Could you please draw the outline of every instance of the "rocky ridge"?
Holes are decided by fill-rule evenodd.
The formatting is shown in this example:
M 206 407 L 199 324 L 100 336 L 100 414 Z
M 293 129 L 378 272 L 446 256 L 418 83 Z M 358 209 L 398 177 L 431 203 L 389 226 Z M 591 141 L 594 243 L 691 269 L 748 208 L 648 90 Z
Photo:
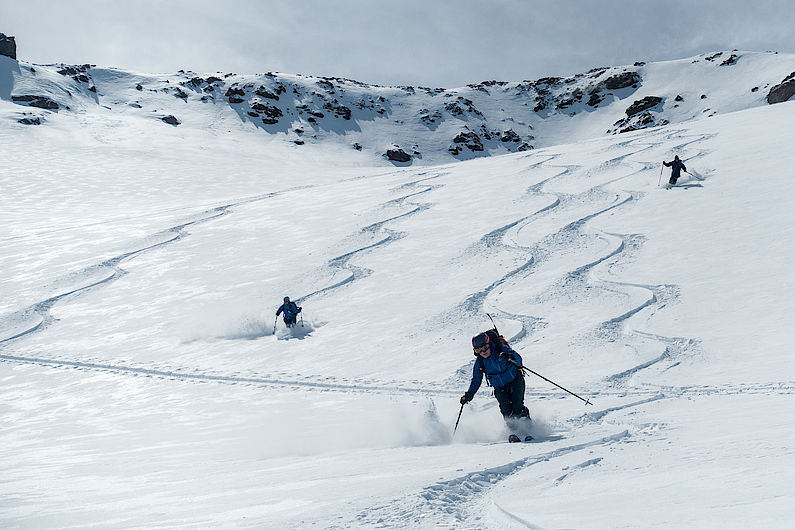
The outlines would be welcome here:
M 113 111 L 139 112 L 143 118 L 153 113 L 158 120 L 174 127 L 189 125 L 183 118 L 187 108 L 200 113 L 205 109 L 222 109 L 233 121 L 262 130 L 263 134 L 276 135 L 298 146 L 331 141 L 343 143 L 355 151 L 373 155 L 400 166 L 420 161 L 461 160 L 498 154 L 525 151 L 567 140 L 574 141 L 603 134 L 617 134 L 788 100 L 795 92 L 795 74 L 781 75 L 795 69 L 795 58 L 790 55 L 739 53 L 735 49 L 680 61 L 680 79 L 668 79 L 668 85 L 661 83 L 667 63 L 636 63 L 630 66 L 602 67 L 569 77 L 548 77 L 532 81 L 510 82 L 491 80 L 451 89 L 410 86 L 385 87 L 343 78 L 268 73 L 259 75 L 216 74 L 200 75 L 185 70 L 169 76 L 141 75 L 89 65 L 33 65 L 17 61 L 10 101 L 18 105 L 41 110 L 22 112 L 16 117 L 19 124 L 34 125 L 46 123 L 48 113 L 102 106 Z M 731 71 L 741 72 L 744 63 L 764 60 L 773 65 L 752 87 L 701 83 L 694 76 L 732 78 Z M 706 94 L 715 89 L 735 91 L 718 106 Z M 0 68 L 12 59 L 0 58 Z M 589 126 L 576 128 L 580 122 Z

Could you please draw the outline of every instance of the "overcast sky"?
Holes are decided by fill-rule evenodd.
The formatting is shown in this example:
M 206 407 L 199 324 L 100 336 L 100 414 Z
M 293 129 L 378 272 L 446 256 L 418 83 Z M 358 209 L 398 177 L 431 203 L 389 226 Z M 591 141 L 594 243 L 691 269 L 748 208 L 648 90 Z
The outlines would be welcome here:
M 144 73 L 171 73 L 181 69 L 204 73 L 263 73 L 269 71 L 345 77 L 376 84 L 454 87 L 490 79 L 513 81 L 579 73 L 595 67 L 682 58 L 712 51 L 734 50 L 795 52 L 795 6 L 791 0 L 621 0 L 617 1 L 553 0 L 247 0 L 123 0 L 0 0 L 0 32 L 17 37 L 18 59 L 36 63 L 96 64 Z

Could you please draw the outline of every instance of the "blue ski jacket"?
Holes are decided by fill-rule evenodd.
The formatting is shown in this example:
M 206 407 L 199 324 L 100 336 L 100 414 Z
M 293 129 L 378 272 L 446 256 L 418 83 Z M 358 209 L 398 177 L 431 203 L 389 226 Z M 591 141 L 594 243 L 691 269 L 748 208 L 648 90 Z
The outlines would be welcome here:
M 484 371 L 492 387 L 499 388 L 511 383 L 515 378 L 519 370 L 517 364 L 522 366 L 522 360 L 520 355 L 510 347 L 500 343 L 493 346 L 491 355 L 487 358 L 480 357 L 474 361 L 473 374 L 468 393 L 474 396 L 481 385 L 484 373 Z M 481 360 L 483 364 L 483 371 L 481 371 L 480 364 Z M 514 363 L 506 359 L 507 355 Z
M 276 316 L 279 316 L 284 311 L 284 318 L 288 318 L 295 317 L 302 310 L 294 302 L 290 301 L 281 305 L 276 312 Z

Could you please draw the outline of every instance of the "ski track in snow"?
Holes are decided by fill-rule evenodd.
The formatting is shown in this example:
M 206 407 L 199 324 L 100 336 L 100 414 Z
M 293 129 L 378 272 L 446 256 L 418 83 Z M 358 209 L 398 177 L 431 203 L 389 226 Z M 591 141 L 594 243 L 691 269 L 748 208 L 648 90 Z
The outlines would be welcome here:
M 431 206 L 421 203 L 410 203 L 412 208 L 407 211 L 373 223 L 362 228 L 354 237 L 364 237 L 369 240 L 380 238 L 375 242 L 337 256 L 328 261 L 327 267 L 333 275 L 337 271 L 346 270 L 349 274 L 343 280 L 309 293 L 298 298 L 301 303 L 310 298 L 327 294 L 354 281 L 369 276 L 373 271 L 350 263 L 351 259 L 368 251 L 387 245 L 404 237 L 404 233 L 395 231 L 385 227 L 388 223 L 411 216 L 415 215 Z M 380 206 L 385 209 L 390 206 L 401 206 L 411 198 L 430 192 L 437 187 L 430 185 L 422 185 L 426 181 L 441 177 L 444 173 L 439 173 L 432 176 L 409 182 L 401 185 L 397 189 L 412 189 L 416 187 L 421 187 L 421 189 L 388 201 Z
M 328 376 L 322 381 L 305 380 L 285 378 L 269 375 L 254 374 L 250 375 L 230 374 L 217 374 L 201 371 L 188 372 L 180 368 L 159 368 L 130 366 L 119 363 L 96 362 L 39 358 L 0 354 L 0 361 L 39 365 L 50 367 L 97 371 L 120 375 L 152 377 L 184 382 L 210 382 L 234 385 L 239 384 L 266 387 L 289 387 L 327 391 L 391 394 L 403 394 L 457 396 L 459 392 L 449 391 L 431 384 L 420 387 L 402 385 L 398 382 L 361 380 L 356 384 L 348 384 Z
M 630 377 L 649 369 L 667 370 L 698 351 L 701 343 L 697 337 L 668 337 L 626 328 L 631 318 L 645 310 L 651 315 L 678 299 L 678 286 L 662 282 L 654 285 L 627 283 L 598 277 L 598 272 L 622 265 L 644 245 L 645 235 L 589 231 L 587 223 L 614 210 L 633 207 L 644 194 L 640 192 L 608 192 L 607 186 L 657 166 L 627 160 L 664 142 L 679 142 L 669 150 L 682 151 L 715 135 L 684 138 L 672 130 L 653 143 L 655 136 L 649 133 L 642 139 L 632 138 L 614 145 L 612 149 L 636 147 L 589 170 L 593 173 L 627 163 L 639 166 L 616 178 L 573 194 L 544 190 L 581 170 L 577 165 L 557 165 L 558 155 L 553 154 L 532 162 L 527 168 L 558 168 L 558 173 L 527 188 L 529 196 L 549 196 L 547 205 L 487 233 L 470 249 L 478 253 L 498 251 L 512 254 L 519 264 L 481 289 L 467 295 L 448 315 L 482 317 L 486 300 L 501 286 L 527 278 L 556 253 L 589 248 L 589 243 L 608 243 L 607 252 L 575 267 L 536 296 L 540 298 L 597 290 L 618 292 L 641 289 L 648 292 L 646 299 L 597 325 L 592 336 L 606 342 L 622 340 L 638 353 L 641 342 L 656 341 L 662 345 L 664 353 L 604 377 L 600 386 L 589 393 L 590 398 L 609 397 L 635 398 L 629 403 L 589 412 L 568 420 L 569 429 L 600 422 L 610 413 L 662 400 L 690 396 L 744 394 L 795 394 L 795 382 L 728 385 L 700 385 L 669 387 L 643 384 L 627 387 Z M 5 317 L 5 321 L 26 328 L 0 339 L 0 361 L 66 369 L 90 370 L 123 376 L 160 378 L 185 383 L 205 383 L 292 388 L 312 391 L 398 395 L 457 396 L 447 383 L 427 383 L 420 387 L 394 381 L 360 380 L 353 384 L 328 376 L 321 381 L 268 374 L 219 374 L 182 367 L 134 366 L 118 362 L 42 358 L 2 353 L 15 340 L 38 332 L 54 322 L 49 313 L 54 304 L 70 297 L 106 285 L 126 274 L 120 264 L 145 252 L 164 247 L 189 235 L 186 228 L 228 215 L 235 206 L 264 200 L 305 186 L 239 200 L 207 209 L 190 221 L 176 225 L 150 236 L 158 242 L 126 252 L 75 273 L 74 277 L 90 277 L 93 281 L 50 297 Z M 635 428 L 581 443 L 566 445 L 496 466 L 434 483 L 384 505 L 368 508 L 355 516 L 354 525 L 372 527 L 440 526 L 460 528 L 483 528 L 482 507 L 487 501 L 509 519 L 530 529 L 536 526 L 504 509 L 488 495 L 508 477 L 536 464 L 595 447 L 604 447 L 632 440 L 634 430 L 642 431 L 644 426 L 630 426 Z M 374 272 L 351 263 L 354 257 L 383 247 L 406 236 L 388 227 L 389 223 L 417 215 L 433 205 L 414 201 L 443 185 L 427 182 L 446 176 L 446 172 L 412 174 L 412 179 L 393 190 L 409 192 L 380 205 L 384 209 L 406 206 L 406 210 L 372 223 L 347 237 L 354 241 L 363 239 L 368 243 L 329 259 L 323 272 L 333 276 L 346 271 L 346 277 L 298 297 L 298 301 L 325 296 Z M 522 228 L 539 219 L 553 216 L 564 219 L 570 210 L 576 215 L 555 232 L 545 234 L 539 242 L 525 247 L 518 241 Z M 515 313 L 493 306 L 489 309 L 499 318 L 520 323 L 520 330 L 508 339 L 511 343 L 521 343 L 547 324 L 541 316 Z M 559 398 L 559 390 L 527 391 L 528 398 Z M 581 468 L 599 464 L 600 457 L 581 463 Z M 705 156 L 709 151 L 701 150 L 687 158 L 691 160 Z M 584 204 L 593 207 L 584 216 L 579 210 Z M 469 373 L 469 361 L 459 373 Z M 544 447 L 533 443 L 526 448 Z
M 594 332 L 605 340 L 615 340 L 618 335 L 625 334 L 624 325 L 634 315 L 647 308 L 653 312 L 676 296 L 677 288 L 671 285 L 644 285 L 602 280 L 593 277 L 592 271 L 600 264 L 616 263 L 626 256 L 630 247 L 636 251 L 643 242 L 643 235 L 602 233 L 596 236 L 602 240 L 613 238 L 619 241 L 612 251 L 586 264 L 573 269 L 553 287 L 554 293 L 546 293 L 539 296 L 559 295 L 576 290 L 582 293 L 592 288 L 618 289 L 622 287 L 641 288 L 649 291 L 649 298 L 639 305 L 603 322 Z M 459 308 L 471 314 L 482 314 L 484 300 L 498 287 L 515 277 L 529 276 L 549 256 L 585 241 L 592 237 L 585 229 L 588 222 L 603 214 L 637 201 L 643 194 L 639 192 L 629 192 L 624 196 L 616 195 L 612 204 L 603 207 L 596 199 L 591 201 L 598 209 L 568 223 L 555 233 L 549 234 L 538 243 L 527 249 L 531 256 L 523 265 L 509 272 L 482 290 L 471 294 Z M 551 192 L 556 198 L 546 207 L 483 236 L 481 243 L 484 247 L 521 248 L 517 241 L 508 246 L 504 240 L 508 230 L 515 227 L 517 234 L 526 225 L 542 215 L 565 215 L 566 208 L 581 201 L 605 196 L 608 185 L 649 169 L 649 163 L 636 170 L 573 195 L 557 192 Z M 604 379 L 614 385 L 623 383 L 632 375 L 661 361 L 678 357 L 687 350 L 698 348 L 699 340 L 695 338 L 679 338 L 655 336 L 632 331 L 628 334 L 656 339 L 665 345 L 665 354 Z M 531 335 L 533 330 L 543 325 L 543 319 L 535 316 L 512 313 L 496 308 L 495 313 L 504 319 L 519 321 L 522 327 L 509 341 L 517 343 Z M 551 194 L 543 190 L 546 186 L 573 173 L 580 168 L 572 165 L 559 165 L 552 163 L 558 156 L 553 155 L 533 166 L 560 168 L 561 172 L 530 187 L 529 193 Z M 645 139 L 628 139 L 619 146 L 625 148 L 638 143 L 639 147 L 602 163 L 590 172 L 614 167 L 625 160 L 657 145 Z M 685 139 L 674 146 L 672 150 L 681 150 L 710 138 L 715 135 L 700 135 L 694 138 Z M 682 139 L 674 130 L 662 135 L 665 141 Z M 707 151 L 700 151 L 688 159 L 703 157 Z
M 483 498 L 494 488 L 507 478 L 533 465 L 596 446 L 605 446 L 623 441 L 629 437 L 629 431 L 625 431 L 587 442 L 561 447 L 539 454 L 535 454 L 498 466 L 468 473 L 452 479 L 438 482 L 425 488 L 420 491 L 395 500 L 386 505 L 367 509 L 357 516 L 356 523 L 368 527 L 415 527 L 446 526 L 452 528 L 483 528 L 483 522 L 479 518 L 477 508 Z
M 9 327 L 15 323 L 36 322 L 26 329 L 0 339 L 0 349 L 12 341 L 43 329 L 54 321 L 48 312 L 57 303 L 69 297 L 80 294 L 97 287 L 106 285 L 128 273 L 121 266 L 122 262 L 149 251 L 155 250 L 180 240 L 188 236 L 186 228 L 210 221 L 229 214 L 233 207 L 265 200 L 289 192 L 307 188 L 311 186 L 299 186 L 285 190 L 243 198 L 205 210 L 198 214 L 191 215 L 194 219 L 165 229 L 146 238 L 157 242 L 116 256 L 85 268 L 69 275 L 74 278 L 97 276 L 97 272 L 105 271 L 104 278 L 71 289 L 43 300 L 23 309 L 4 316 L 2 320 Z M 78 225 L 40 233 L 46 234 L 70 230 L 77 230 L 89 225 Z M 161 214 L 167 212 L 179 211 L 187 208 L 177 208 L 154 213 Z M 128 216 L 107 222 L 136 218 Z
M 585 230 L 588 222 L 612 210 L 629 206 L 642 196 L 641 192 L 618 193 L 610 205 L 603 205 L 599 199 L 610 193 L 605 189 L 608 185 L 655 167 L 647 163 L 639 169 L 574 195 L 552 191 L 553 198 L 547 206 L 485 234 L 475 246 L 479 252 L 513 249 L 515 253 L 530 254 L 523 263 L 482 289 L 471 294 L 453 311 L 475 316 L 484 313 L 484 301 L 499 287 L 516 278 L 532 277 L 533 271 L 549 256 L 577 245 L 594 236 Z M 388 505 L 366 510 L 357 517 L 357 523 L 368 526 L 399 527 L 408 523 L 413 526 L 447 526 L 459 528 L 483 528 L 477 508 L 491 489 L 505 478 L 531 465 L 589 447 L 614 443 L 633 436 L 627 430 L 620 434 L 530 457 L 483 471 L 472 472 L 455 479 L 438 483 L 406 498 L 396 500 Z M 661 355 L 604 378 L 603 383 L 608 389 L 624 388 L 631 377 L 642 371 L 665 364 L 667 369 L 680 363 L 683 356 L 699 349 L 700 340 L 694 337 L 668 337 L 625 329 L 630 318 L 646 309 L 652 314 L 675 299 L 678 294 L 677 286 L 668 284 L 646 285 L 599 279 L 593 272 L 600 265 L 613 266 L 627 259 L 646 241 L 642 234 L 620 234 L 601 232 L 596 237 L 602 240 L 614 239 L 618 242 L 605 254 L 573 269 L 549 289 L 555 289 L 557 295 L 596 288 L 605 290 L 640 289 L 648 291 L 649 295 L 643 302 L 601 323 L 593 332 L 595 336 L 611 342 L 623 337 L 635 351 L 640 351 L 631 343 L 639 339 L 661 342 L 665 349 Z M 651 396 L 631 403 L 585 414 L 568 422 L 572 425 L 598 422 L 612 412 L 661 400 L 696 394 L 776 393 L 789 395 L 795 391 L 793 382 L 775 384 L 673 387 L 626 389 L 625 396 L 640 396 L 651 392 Z M 506 242 L 510 229 L 518 234 L 523 226 L 542 216 L 564 215 L 568 207 L 584 200 L 596 206 L 592 212 L 568 222 L 559 231 L 546 235 L 539 243 L 524 249 L 517 240 Z M 518 321 L 522 329 L 508 340 L 516 344 L 532 335 L 533 331 L 544 325 L 543 319 L 534 315 L 513 313 L 493 306 L 490 310 L 502 319 Z M 577 166 L 552 164 L 557 157 L 553 155 L 534 167 L 560 167 L 559 173 L 530 187 L 528 193 L 549 196 L 544 187 L 577 171 Z M 639 143 L 641 147 L 602 163 L 596 170 L 614 167 L 624 160 L 656 145 L 646 140 L 629 139 L 623 147 Z M 701 135 L 681 142 L 672 149 L 677 152 L 707 139 L 711 135 Z M 504 515 L 530 528 L 535 526 L 500 508 Z M 666 141 L 681 139 L 675 131 L 664 135 Z M 457 374 L 467 374 L 471 363 L 467 363 Z M 600 389 L 589 395 L 596 398 L 606 392 Z M 700 151 L 688 159 L 703 157 L 707 152 Z

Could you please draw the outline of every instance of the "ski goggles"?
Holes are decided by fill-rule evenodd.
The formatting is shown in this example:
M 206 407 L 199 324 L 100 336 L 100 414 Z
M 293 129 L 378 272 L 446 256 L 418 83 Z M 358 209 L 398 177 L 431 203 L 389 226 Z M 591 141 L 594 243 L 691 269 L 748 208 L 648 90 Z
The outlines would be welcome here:
M 473 348 L 475 354 L 479 355 L 487 352 L 490 350 L 490 346 L 488 343 L 481 346 L 483 347 L 477 348 Z

